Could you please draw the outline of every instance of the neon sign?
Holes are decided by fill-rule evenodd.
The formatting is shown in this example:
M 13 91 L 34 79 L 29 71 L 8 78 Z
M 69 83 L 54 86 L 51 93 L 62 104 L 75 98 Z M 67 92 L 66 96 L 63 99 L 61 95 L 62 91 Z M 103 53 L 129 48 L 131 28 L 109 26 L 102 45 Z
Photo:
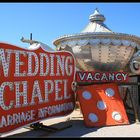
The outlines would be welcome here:
M 74 108 L 75 102 L 74 98 L 74 94 L 71 88 L 71 84 L 74 80 L 75 68 L 75 64 L 73 56 L 68 52 L 48 52 L 44 50 L 41 46 L 35 50 L 29 50 L 25 49 L 12 45 L 4 43 L 0 43 L 0 134 L 6 133 L 22 126 L 48 118 L 61 116 L 66 115 L 72 112 Z

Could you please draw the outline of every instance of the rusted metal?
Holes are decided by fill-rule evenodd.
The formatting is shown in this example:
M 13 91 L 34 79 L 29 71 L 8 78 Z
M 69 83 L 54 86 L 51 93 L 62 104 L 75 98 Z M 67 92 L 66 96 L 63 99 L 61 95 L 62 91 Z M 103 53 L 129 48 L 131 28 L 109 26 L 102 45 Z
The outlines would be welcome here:
M 30 39 L 25 39 L 23 36 L 20 40 L 25 43 L 29 43 L 31 45 L 34 43 L 40 43 L 38 41 L 34 40 L 32 40 L 32 33 L 30 33 Z
M 72 125 L 69 120 L 69 124 L 61 128 L 54 127 L 45 125 L 43 125 L 43 123 L 38 122 L 30 125 L 30 128 L 36 130 L 46 130 L 44 131 L 54 132 L 59 131 L 72 127 Z M 64 123 L 66 123 L 65 121 Z

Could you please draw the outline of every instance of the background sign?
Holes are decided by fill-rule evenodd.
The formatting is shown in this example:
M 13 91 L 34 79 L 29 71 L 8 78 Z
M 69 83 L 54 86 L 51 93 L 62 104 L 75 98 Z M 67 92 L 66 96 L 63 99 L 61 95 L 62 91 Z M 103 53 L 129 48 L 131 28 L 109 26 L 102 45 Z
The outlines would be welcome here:
M 73 56 L 68 52 L 47 52 L 40 47 L 35 50 L 29 50 L 18 47 L 10 44 L 0 43 L 0 103 L 0 133 L 2 134 L 31 123 L 43 120 L 43 119 L 60 116 L 66 115 L 72 112 L 74 108 L 74 94 L 71 88 L 71 84 L 74 80 L 75 69 L 75 65 Z

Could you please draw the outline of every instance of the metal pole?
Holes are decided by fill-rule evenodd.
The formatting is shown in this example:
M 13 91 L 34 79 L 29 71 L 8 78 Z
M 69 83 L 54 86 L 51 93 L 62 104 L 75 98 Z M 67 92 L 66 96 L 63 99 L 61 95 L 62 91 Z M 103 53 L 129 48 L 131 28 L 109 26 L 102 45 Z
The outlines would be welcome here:
M 30 39 L 32 42 L 32 33 L 30 33 Z M 30 41 L 30 46 L 32 44 Z
M 76 82 L 78 86 L 88 86 L 88 85 L 100 85 L 100 84 L 108 84 L 108 83 L 113 83 L 113 82 Z M 134 82 L 133 83 L 132 82 L 120 82 L 120 83 L 118 83 L 116 82 L 116 84 L 118 84 L 118 85 L 140 85 L 140 83 L 136 82 L 134 83 Z M 115 82 L 114 82 L 115 83 Z

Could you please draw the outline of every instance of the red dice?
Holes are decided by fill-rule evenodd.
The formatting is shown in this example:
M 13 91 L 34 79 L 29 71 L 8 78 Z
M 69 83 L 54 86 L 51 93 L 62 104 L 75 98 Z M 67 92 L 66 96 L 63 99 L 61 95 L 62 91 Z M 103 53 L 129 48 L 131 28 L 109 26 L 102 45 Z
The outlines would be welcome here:
M 129 124 L 129 122 L 125 109 L 124 105 L 119 93 L 118 85 L 114 83 L 109 84 L 93 85 L 87 86 L 83 86 L 78 89 L 77 93 L 79 102 L 80 102 L 81 110 L 83 114 L 85 125 L 89 127 L 96 126 L 103 126 L 114 125 Z

